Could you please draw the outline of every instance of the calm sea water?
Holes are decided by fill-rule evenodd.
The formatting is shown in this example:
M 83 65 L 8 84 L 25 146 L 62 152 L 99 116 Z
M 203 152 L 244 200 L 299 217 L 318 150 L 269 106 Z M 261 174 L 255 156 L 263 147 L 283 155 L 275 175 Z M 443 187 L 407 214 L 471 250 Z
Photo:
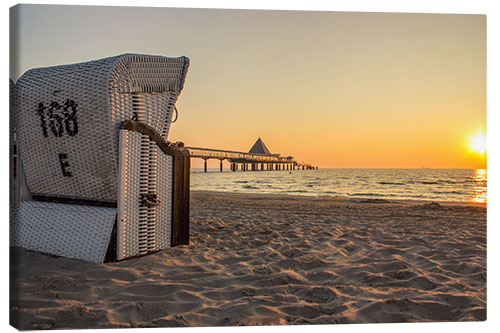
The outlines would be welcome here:
M 464 169 L 330 169 L 283 171 L 226 171 L 210 170 L 206 173 L 201 169 L 191 169 L 191 190 L 200 190 L 232 192 L 294 194 L 317 196 L 341 196 L 357 198 L 414 199 L 445 201 L 476 202 L 486 202 L 487 182 L 487 173 L 485 169 L 468 170 Z

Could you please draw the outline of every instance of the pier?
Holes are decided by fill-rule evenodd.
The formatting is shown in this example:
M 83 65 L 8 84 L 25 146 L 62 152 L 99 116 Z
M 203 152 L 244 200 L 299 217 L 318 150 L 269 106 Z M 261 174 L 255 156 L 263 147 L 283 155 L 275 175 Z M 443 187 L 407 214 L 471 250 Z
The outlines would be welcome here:
M 210 159 L 218 159 L 220 162 L 220 171 L 223 172 L 223 161 L 228 160 L 230 164 L 230 171 L 260 171 L 283 170 L 307 170 L 318 169 L 318 167 L 308 163 L 296 161 L 292 156 L 283 157 L 279 154 L 272 154 L 267 148 L 260 138 L 259 138 L 249 152 L 242 152 L 207 148 L 193 147 L 187 147 L 191 158 L 200 158 L 204 160 L 204 171 L 207 172 L 207 161 Z

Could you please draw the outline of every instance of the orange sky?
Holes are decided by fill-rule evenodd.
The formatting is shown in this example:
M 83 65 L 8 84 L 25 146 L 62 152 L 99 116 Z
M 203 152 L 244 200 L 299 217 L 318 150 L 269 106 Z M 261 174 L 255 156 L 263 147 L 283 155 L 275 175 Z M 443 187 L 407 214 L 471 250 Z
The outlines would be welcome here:
M 178 103 L 179 119 L 172 127 L 169 140 L 182 141 L 191 146 L 248 151 L 259 135 L 273 153 L 294 156 L 297 160 L 310 162 L 320 167 L 391 168 L 470 168 L 485 167 L 485 157 L 469 151 L 468 137 L 486 129 L 486 15 L 351 13 L 346 12 L 206 10 L 155 8 L 34 6 L 22 7 L 20 29 L 19 64 L 11 70 L 14 79 L 30 68 L 91 60 L 128 52 L 190 57 L 191 63 L 185 86 Z M 61 40 L 77 41 L 69 48 L 60 46 Z M 193 167 L 200 167 L 203 161 L 193 159 Z

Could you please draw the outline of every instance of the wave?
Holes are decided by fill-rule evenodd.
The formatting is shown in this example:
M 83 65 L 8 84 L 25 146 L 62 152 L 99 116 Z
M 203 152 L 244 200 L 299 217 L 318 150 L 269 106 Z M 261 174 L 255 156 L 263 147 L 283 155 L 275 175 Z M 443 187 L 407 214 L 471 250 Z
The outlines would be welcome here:
M 283 190 L 282 193 L 309 193 L 308 191 L 304 190 L 296 189 L 298 190 Z
M 458 192 L 460 191 L 451 190 L 453 191 L 432 191 L 433 194 L 454 194 L 465 195 L 468 193 L 462 192 Z
M 381 181 L 383 182 L 378 182 L 378 184 L 385 185 L 408 185 L 408 183 L 394 182 L 385 182 Z
M 243 186 L 243 188 L 248 189 L 259 189 L 261 188 L 250 185 L 247 185 Z
M 359 197 L 395 197 L 398 195 L 390 194 L 372 193 L 351 193 L 353 194 L 348 194 L 348 196 Z
M 446 184 L 450 184 L 454 185 L 459 184 L 470 184 L 475 182 L 475 181 L 472 177 L 471 179 L 461 180 L 439 180 L 440 183 Z

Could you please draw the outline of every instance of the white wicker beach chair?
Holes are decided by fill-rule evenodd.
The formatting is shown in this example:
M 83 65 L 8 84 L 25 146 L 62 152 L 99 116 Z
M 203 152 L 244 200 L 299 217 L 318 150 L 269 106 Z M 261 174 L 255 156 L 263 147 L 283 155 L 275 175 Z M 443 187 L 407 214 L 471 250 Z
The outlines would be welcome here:
M 17 109 L 19 171 L 24 171 L 24 178 L 18 173 L 18 190 L 20 194 L 15 217 L 11 225 L 11 245 L 52 254 L 96 262 L 133 257 L 188 242 L 189 224 L 189 157 L 187 151 L 166 141 L 175 104 L 183 87 L 189 63 L 187 57 L 173 58 L 146 55 L 127 54 L 89 62 L 29 70 L 16 83 Z

